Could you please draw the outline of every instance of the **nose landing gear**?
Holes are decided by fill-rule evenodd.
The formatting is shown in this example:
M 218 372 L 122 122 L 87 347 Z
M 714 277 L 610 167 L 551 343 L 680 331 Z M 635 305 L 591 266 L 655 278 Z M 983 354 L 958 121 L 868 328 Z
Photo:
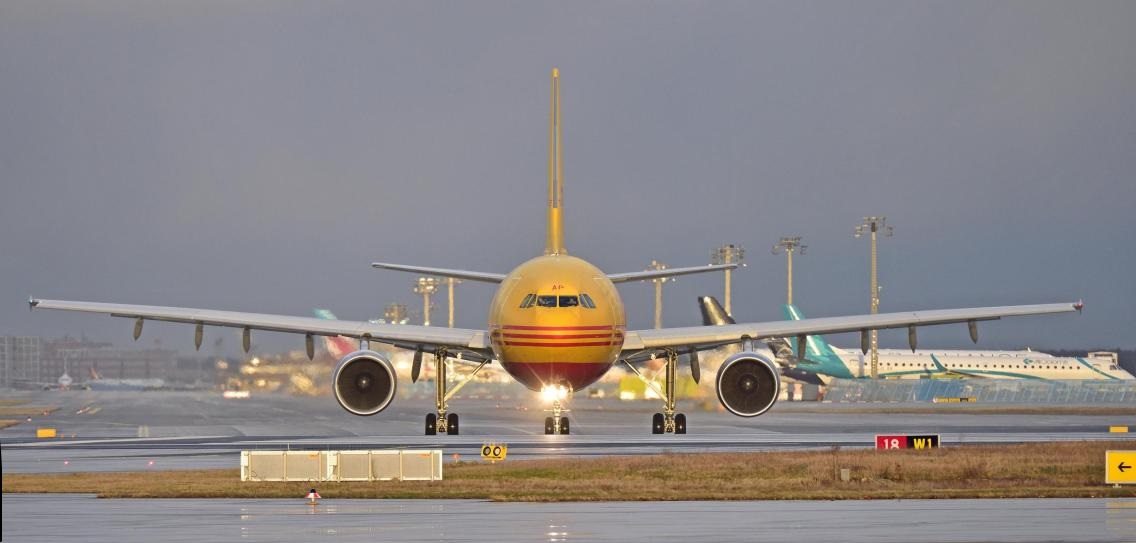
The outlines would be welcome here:
M 560 400 L 553 400 L 553 406 L 551 410 L 553 415 L 545 418 L 545 435 L 568 435 L 570 432 L 569 422 L 567 417 L 562 415 L 571 411 L 564 408 Z

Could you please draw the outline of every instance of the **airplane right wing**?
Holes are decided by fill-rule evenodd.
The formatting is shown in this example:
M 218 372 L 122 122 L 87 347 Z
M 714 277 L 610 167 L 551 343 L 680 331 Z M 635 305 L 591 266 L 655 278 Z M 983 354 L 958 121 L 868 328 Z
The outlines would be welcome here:
M 305 317 L 187 308 L 57 300 L 29 299 L 31 309 L 52 309 L 106 314 L 111 316 L 135 319 L 135 340 L 141 332 L 143 320 L 152 320 L 193 324 L 199 326 L 220 326 L 244 329 L 246 346 L 249 330 L 258 330 L 304 334 L 308 336 L 344 336 L 356 339 L 386 343 L 410 350 L 443 347 L 461 349 L 492 358 L 490 345 L 487 331 L 481 330 L 405 325 L 376 324 L 368 322 L 333 320 Z M 200 343 L 199 334 L 195 339 Z
M 638 272 L 631 272 L 611 274 L 607 274 L 608 279 L 614 283 L 661 278 L 716 271 L 733 269 L 737 267 L 738 263 L 728 263 L 724 264 L 719 264 L 689 267 L 679 268 L 670 268 L 658 270 L 650 270 Z

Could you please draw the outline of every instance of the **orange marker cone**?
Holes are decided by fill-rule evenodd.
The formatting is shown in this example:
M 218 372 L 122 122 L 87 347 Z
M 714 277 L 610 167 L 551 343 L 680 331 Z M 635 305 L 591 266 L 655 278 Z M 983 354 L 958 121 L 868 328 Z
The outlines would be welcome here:
M 312 488 L 306 496 L 309 501 L 309 505 L 316 505 L 318 500 L 322 497 L 318 493 L 315 488 Z

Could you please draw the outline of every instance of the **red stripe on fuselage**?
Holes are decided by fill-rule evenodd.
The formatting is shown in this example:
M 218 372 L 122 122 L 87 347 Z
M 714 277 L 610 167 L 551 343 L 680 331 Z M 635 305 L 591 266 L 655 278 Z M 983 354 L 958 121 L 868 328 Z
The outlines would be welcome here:
M 595 330 L 616 330 L 621 329 L 610 325 L 580 326 L 545 326 L 523 325 L 502 325 L 498 329 L 509 330 L 524 330 L 547 331 L 572 331 Z
M 502 341 L 501 343 L 506 346 L 546 347 L 584 347 L 607 346 L 617 345 L 615 341 L 595 342 L 578 342 L 566 343 L 544 342 L 526 342 Z
M 500 335 L 506 338 L 531 339 L 584 339 L 607 338 L 612 338 L 613 333 L 595 334 L 528 334 L 504 333 Z M 618 333 L 617 335 L 623 335 Z
M 502 367 L 521 383 L 532 390 L 539 391 L 543 385 L 555 385 L 564 384 L 575 390 L 579 390 L 593 383 L 605 374 L 611 367 L 611 362 L 517 362 L 503 362 Z

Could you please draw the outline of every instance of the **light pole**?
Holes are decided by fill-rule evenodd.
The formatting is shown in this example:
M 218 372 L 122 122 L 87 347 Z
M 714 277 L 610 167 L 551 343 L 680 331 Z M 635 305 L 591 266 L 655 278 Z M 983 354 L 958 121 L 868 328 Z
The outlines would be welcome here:
M 431 277 L 419 277 L 416 281 L 412 291 L 423 296 L 424 309 L 423 316 L 424 319 L 423 326 L 430 326 L 430 311 L 431 307 L 430 298 L 437 290 L 439 282 L 437 278 Z
M 408 310 L 406 304 L 393 303 L 385 305 L 384 312 L 384 321 L 389 324 L 405 324 L 409 321 L 408 314 Z
M 728 244 L 715 249 L 711 251 L 712 263 L 717 265 L 720 264 L 735 263 L 741 266 L 744 258 L 744 249 L 738 245 Z M 724 296 L 725 310 L 727 314 L 732 316 L 731 303 L 731 269 L 724 269 Z
M 801 236 L 793 237 L 782 237 L 778 243 L 773 246 L 772 250 L 772 254 L 779 254 L 783 249 L 787 256 L 787 304 L 793 304 L 793 254 L 796 252 L 803 256 L 808 246 L 801 244 Z
M 654 283 L 655 293 L 655 312 L 654 329 L 662 329 L 662 288 L 664 283 L 673 281 L 674 277 L 664 277 L 650 280 Z M 663 270 L 667 269 L 667 265 L 652 259 L 647 271 L 654 270 Z
M 892 237 L 893 227 L 886 225 L 886 216 L 870 216 L 864 218 L 862 223 L 854 228 L 854 236 L 859 239 L 866 231 L 870 233 L 870 291 L 871 305 L 870 310 L 871 314 L 877 314 L 879 307 L 879 290 L 877 276 L 877 238 L 880 233 L 888 237 Z M 878 379 L 878 331 L 873 328 L 870 332 L 870 348 L 871 352 L 870 365 L 872 379 Z
M 448 277 L 446 281 L 448 289 L 448 328 L 454 328 L 455 296 L 455 292 L 454 288 L 456 284 L 460 284 L 461 281 L 452 277 Z

